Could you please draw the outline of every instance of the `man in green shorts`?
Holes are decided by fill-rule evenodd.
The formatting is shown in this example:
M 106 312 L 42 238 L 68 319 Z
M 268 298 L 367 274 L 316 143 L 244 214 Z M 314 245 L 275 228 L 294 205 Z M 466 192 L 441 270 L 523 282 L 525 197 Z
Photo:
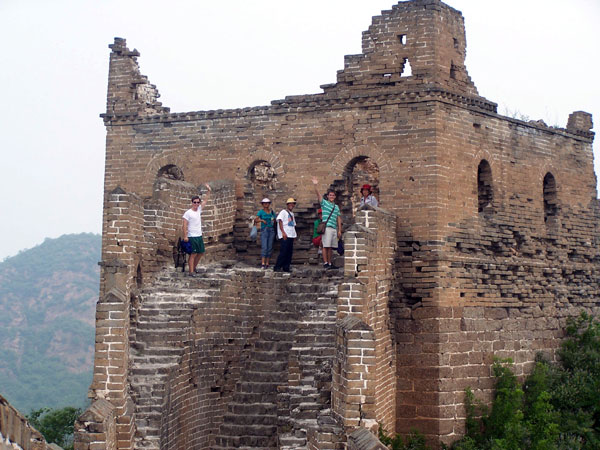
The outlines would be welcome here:
M 189 258 L 189 273 L 194 275 L 197 266 L 205 250 L 202 234 L 201 213 L 207 202 L 211 189 L 209 185 L 205 184 L 208 191 L 202 200 L 197 196 L 192 197 L 192 207 L 184 213 L 182 226 L 183 230 L 184 241 L 190 241 L 192 248 L 192 252 Z

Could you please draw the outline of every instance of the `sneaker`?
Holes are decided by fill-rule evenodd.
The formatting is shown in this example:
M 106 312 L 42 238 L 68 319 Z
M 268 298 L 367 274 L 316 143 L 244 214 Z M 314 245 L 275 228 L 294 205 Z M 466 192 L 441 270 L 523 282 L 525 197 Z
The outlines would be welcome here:
M 330 264 L 328 263 L 324 263 L 323 266 L 324 269 L 328 269 L 330 266 Z
M 268 269 L 267 268 L 267 266 L 265 265 L 261 265 L 261 269 L 264 270 Z
M 329 264 L 327 268 L 328 269 L 337 269 L 338 267 L 332 264 Z

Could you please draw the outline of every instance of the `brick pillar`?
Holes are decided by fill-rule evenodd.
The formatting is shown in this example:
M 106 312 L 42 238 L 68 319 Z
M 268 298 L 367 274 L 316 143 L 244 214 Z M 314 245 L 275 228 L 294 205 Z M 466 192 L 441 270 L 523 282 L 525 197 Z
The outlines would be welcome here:
M 375 398 L 375 368 L 376 364 L 375 351 L 375 338 L 373 330 L 355 316 L 349 315 L 338 322 L 336 340 L 336 358 L 332 372 L 332 412 L 337 421 L 346 429 L 352 429 L 362 426 L 370 428 L 377 425 Z
M 341 285 L 338 300 L 338 318 L 342 319 L 338 325 L 338 348 L 334 379 L 340 403 L 337 413 L 346 427 L 364 426 L 376 428 L 378 421 L 390 432 L 395 432 L 396 413 L 395 350 L 391 332 L 388 305 L 392 282 L 392 269 L 394 262 L 396 221 L 394 216 L 382 209 L 366 206 L 357 213 L 356 222 L 344 235 L 346 251 L 344 269 L 347 281 Z M 368 397 L 350 397 L 350 401 L 339 398 L 349 388 L 348 383 L 355 387 L 358 379 L 367 383 L 364 372 L 365 364 L 374 364 L 368 371 L 368 385 L 360 388 L 368 390 Z M 349 340 L 345 328 L 351 324 L 343 321 L 352 316 L 358 322 L 351 322 L 353 338 Z M 358 364 L 354 364 L 358 352 L 361 358 L 370 358 Z M 355 407 L 359 410 L 358 422 L 354 420 L 357 413 Z

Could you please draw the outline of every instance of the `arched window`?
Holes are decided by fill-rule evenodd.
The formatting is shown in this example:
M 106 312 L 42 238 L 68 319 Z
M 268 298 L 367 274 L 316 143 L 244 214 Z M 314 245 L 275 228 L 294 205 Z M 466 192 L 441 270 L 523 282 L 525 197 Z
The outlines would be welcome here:
M 492 178 L 492 174 L 490 165 L 486 160 L 482 160 L 478 167 L 477 179 L 478 193 L 478 212 L 481 213 L 487 208 L 492 206 L 493 197 Z
M 269 190 L 273 190 L 276 179 L 276 175 L 275 171 L 269 162 L 263 160 L 259 160 L 254 162 L 250 167 L 248 171 L 248 175 L 255 188 L 261 188 Z
M 544 214 L 544 221 L 547 226 L 554 226 L 556 223 L 556 219 L 558 208 L 557 201 L 557 197 L 556 182 L 554 177 L 549 171 L 545 176 L 543 182 L 543 192 Z

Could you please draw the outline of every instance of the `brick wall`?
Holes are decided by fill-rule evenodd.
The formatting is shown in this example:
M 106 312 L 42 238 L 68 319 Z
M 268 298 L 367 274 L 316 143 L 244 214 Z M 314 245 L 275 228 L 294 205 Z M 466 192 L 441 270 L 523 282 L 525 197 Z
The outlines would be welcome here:
M 464 64 L 466 42 L 462 14 L 437 0 L 402 1 L 375 18 L 363 37 L 363 53 L 347 56 L 334 84 L 324 85 L 321 94 L 290 96 L 266 106 L 229 110 L 171 113 L 157 101 L 158 91 L 139 71 L 137 50 L 129 50 L 124 39 L 116 38 L 111 50 L 106 113 L 102 115 L 107 129 L 103 253 L 93 397 L 109 399 L 118 408 L 120 448 L 129 448 L 133 427 L 124 386 L 130 325 L 137 296 L 170 263 L 169 256 L 189 194 L 208 181 L 215 192 L 203 216 L 209 245 L 206 260 L 243 259 L 256 262 L 258 245 L 248 240 L 247 218 L 257 212 L 261 197 L 270 197 L 277 213 L 290 195 L 297 199 L 298 236 L 294 265 L 315 262 L 310 240 L 316 206 L 310 177 L 318 176 L 320 190 L 335 188 L 347 228 L 348 249 L 338 307 L 340 319 L 351 316 L 360 321 L 337 328 L 337 364 L 333 368 L 334 413 L 349 427 L 383 421 L 387 429 L 403 432 L 414 426 L 426 433 L 432 443 L 449 442 L 462 432 L 464 386 L 471 385 L 487 396 L 492 382 L 488 366 L 494 353 L 515 358 L 519 375 L 528 371 L 537 350 L 553 355 L 565 317 L 583 309 L 598 310 L 598 205 L 592 153 L 592 116 L 579 110 L 570 116 L 566 128 L 549 127 L 540 121 L 525 122 L 497 115 L 497 104 L 479 96 Z M 374 370 L 359 387 L 371 404 L 349 396 L 350 379 L 372 362 L 354 367 L 350 352 L 361 347 L 374 352 Z M 361 183 L 372 184 L 384 210 L 354 211 Z M 188 372 L 174 374 L 171 384 L 173 417 L 187 417 L 181 402 Z M 169 439 L 179 439 L 178 426 L 170 425 Z M 195 350 L 189 340 L 188 361 L 193 367 Z M 294 382 L 300 370 L 299 361 L 289 377 Z

